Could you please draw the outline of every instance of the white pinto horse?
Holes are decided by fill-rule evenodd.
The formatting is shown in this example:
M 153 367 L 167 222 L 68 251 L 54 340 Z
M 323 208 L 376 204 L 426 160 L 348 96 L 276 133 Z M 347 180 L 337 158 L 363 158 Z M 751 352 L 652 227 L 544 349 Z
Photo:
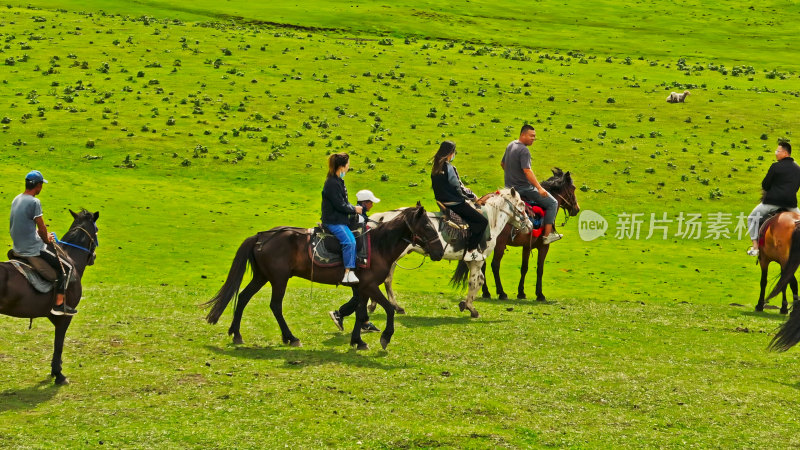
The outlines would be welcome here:
M 482 253 L 486 259 L 494 250 L 497 238 L 508 223 L 517 228 L 530 232 L 533 226 L 526 213 L 524 201 L 514 189 L 510 188 L 496 191 L 485 195 L 475 202 L 487 216 L 490 235 L 486 243 L 486 248 Z M 481 260 L 463 262 L 469 267 L 468 292 L 466 299 L 459 302 L 460 311 L 469 310 L 472 318 L 478 318 L 480 313 L 473 307 L 473 302 L 482 286 L 485 279 L 481 269 L 485 261 Z M 441 218 L 429 212 L 429 217 L 439 232 L 439 236 L 445 249 L 443 260 L 463 260 L 464 254 L 463 242 L 456 248 L 448 244 L 442 234 L 443 225 Z M 392 283 L 396 262 L 389 273 L 384 283 L 389 301 L 398 313 L 402 314 L 406 311 L 396 302 L 395 294 L 392 288 Z M 391 220 L 399 214 L 404 208 L 371 215 L 370 220 L 379 224 Z M 425 254 L 421 246 L 409 241 L 409 247 L 402 255 L 407 255 L 413 251 Z M 376 305 L 372 302 L 369 306 L 370 312 L 374 311 Z

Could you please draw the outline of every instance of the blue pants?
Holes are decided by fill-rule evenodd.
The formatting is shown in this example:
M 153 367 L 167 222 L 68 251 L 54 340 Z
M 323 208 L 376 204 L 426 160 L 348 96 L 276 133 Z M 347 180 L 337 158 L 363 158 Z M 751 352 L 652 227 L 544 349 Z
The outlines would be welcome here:
M 342 246 L 343 260 L 345 268 L 352 269 L 356 268 L 356 243 L 354 235 L 347 225 L 337 224 L 325 224 L 325 227 L 338 238 Z

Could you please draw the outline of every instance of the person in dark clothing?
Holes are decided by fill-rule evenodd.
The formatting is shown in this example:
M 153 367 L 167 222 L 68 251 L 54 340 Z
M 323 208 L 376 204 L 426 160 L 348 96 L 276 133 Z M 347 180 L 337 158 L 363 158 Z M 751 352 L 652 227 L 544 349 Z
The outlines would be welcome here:
M 360 302 L 360 298 L 356 288 L 352 286 L 352 297 L 337 310 L 328 312 L 331 318 L 339 330 L 344 332 L 343 321 L 344 317 L 348 316 L 354 313 Z M 360 190 L 357 194 L 358 205 L 362 207 L 362 213 L 357 216 L 359 225 L 366 227 L 368 220 L 367 212 L 372 208 L 374 204 L 381 201 L 369 190 Z M 381 331 L 368 319 L 361 325 L 361 332 L 376 332 Z
M 758 256 L 758 226 L 761 218 L 773 211 L 782 208 L 799 213 L 797 198 L 796 194 L 800 188 L 800 167 L 791 156 L 791 145 L 787 142 L 781 142 L 775 150 L 776 162 L 771 165 L 762 183 L 763 194 L 761 203 L 758 204 L 748 217 L 748 230 L 753 243 L 752 248 L 747 251 L 748 255 Z
M 329 156 L 329 171 L 322 192 L 322 212 L 321 221 L 326 228 L 337 237 L 341 244 L 343 253 L 343 260 L 345 271 L 342 284 L 357 284 L 359 281 L 354 272 L 356 261 L 356 243 L 352 232 L 349 228 L 350 214 L 362 214 L 362 207 L 350 204 L 348 200 L 347 191 L 343 180 L 349 168 L 349 155 L 345 153 L 336 153 Z
M 434 157 L 431 175 L 432 185 L 436 200 L 458 214 L 469 225 L 469 233 L 466 245 L 466 252 L 464 256 L 464 261 L 484 260 L 484 255 L 478 250 L 478 246 L 488 225 L 488 220 L 478 211 L 465 200 L 477 200 L 474 193 L 463 185 L 455 168 L 451 163 L 456 154 L 456 145 L 451 141 L 443 141 Z

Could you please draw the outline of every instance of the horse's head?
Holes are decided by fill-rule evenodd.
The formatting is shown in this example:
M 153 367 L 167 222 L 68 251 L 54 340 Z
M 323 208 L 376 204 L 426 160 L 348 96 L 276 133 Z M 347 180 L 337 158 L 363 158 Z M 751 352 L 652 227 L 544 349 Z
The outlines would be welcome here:
M 508 189 L 503 189 L 499 191 L 499 197 L 504 201 L 504 205 L 501 205 L 501 208 L 505 206 L 510 217 L 509 222 L 511 226 L 526 233 L 532 230 L 533 226 L 526 212 L 526 206 L 524 201 L 517 191 L 513 188 Z
M 564 209 L 571 216 L 575 216 L 581 211 L 575 193 L 576 190 L 574 182 L 569 171 L 565 172 L 558 168 L 552 168 L 553 176 L 541 184 L 559 203 L 559 207 Z
M 404 211 L 406 224 L 407 224 L 412 234 L 412 244 L 421 247 L 429 257 L 434 261 L 440 261 L 444 255 L 444 248 L 441 241 L 439 233 L 434 226 L 423 206 L 418 202 L 416 207 L 408 209 Z
M 92 213 L 85 209 L 77 213 L 69 210 L 74 219 L 68 231 L 61 240 L 61 244 L 65 244 L 71 249 L 76 249 L 82 251 L 86 256 L 87 265 L 94 265 L 95 257 L 95 251 L 98 245 L 98 230 L 96 223 L 99 217 L 99 212 Z

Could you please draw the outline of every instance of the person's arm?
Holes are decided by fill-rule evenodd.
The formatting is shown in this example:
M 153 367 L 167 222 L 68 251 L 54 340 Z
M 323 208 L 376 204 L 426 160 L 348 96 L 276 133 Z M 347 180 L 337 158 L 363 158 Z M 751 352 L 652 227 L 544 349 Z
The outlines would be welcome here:
M 37 233 L 43 241 L 48 243 L 52 243 L 54 239 L 52 235 L 47 232 L 47 229 L 42 216 L 37 216 L 34 220 L 37 229 Z
M 527 179 L 537 190 L 541 196 L 546 197 L 550 194 L 542 187 L 532 170 L 529 168 L 525 169 L 522 169 Z
M 325 187 L 323 190 L 323 195 L 328 199 L 335 210 L 347 214 L 352 214 L 358 212 L 358 209 L 349 203 L 345 195 L 344 188 L 334 180 L 326 182 Z

